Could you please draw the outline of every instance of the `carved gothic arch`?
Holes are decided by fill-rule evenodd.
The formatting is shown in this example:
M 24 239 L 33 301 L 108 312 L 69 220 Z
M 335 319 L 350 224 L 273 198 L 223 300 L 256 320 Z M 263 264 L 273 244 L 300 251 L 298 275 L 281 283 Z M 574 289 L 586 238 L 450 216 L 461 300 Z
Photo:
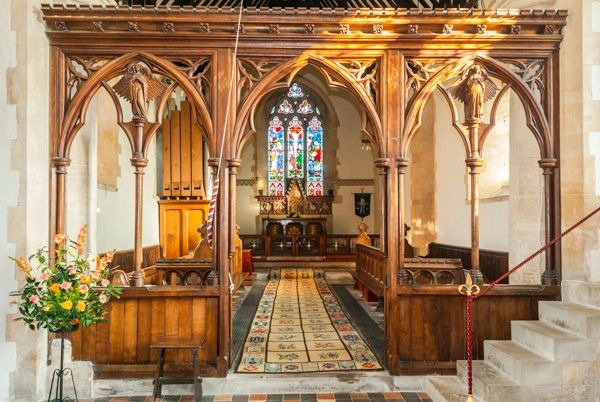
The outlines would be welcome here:
M 194 110 L 196 114 L 196 120 L 203 128 L 204 137 L 207 141 L 210 152 L 214 154 L 215 142 L 211 117 L 205 102 L 191 81 L 183 74 L 169 61 L 154 55 L 144 52 L 135 52 L 126 54 L 107 63 L 91 76 L 78 90 L 68 105 L 58 135 L 55 139 L 54 155 L 58 158 L 68 158 L 70 153 L 70 147 L 80 129 L 85 123 L 86 112 L 92 99 L 98 90 L 102 87 L 104 82 L 122 74 L 125 67 L 136 60 L 140 61 L 158 69 L 162 75 L 173 80 L 174 84 L 169 86 L 165 91 L 172 91 L 178 84 L 186 94 L 194 106 Z M 162 102 L 157 111 L 158 120 L 155 124 L 160 126 L 160 117 L 167 102 Z M 144 150 L 151 139 L 152 135 L 145 139 Z M 132 139 L 128 137 L 131 144 Z M 156 130 L 151 132 L 154 134 Z
M 234 127 L 232 141 L 233 148 L 232 154 L 239 158 L 245 141 L 255 132 L 254 118 L 255 110 L 261 99 L 273 91 L 290 86 L 296 75 L 301 69 L 310 64 L 318 69 L 323 75 L 329 86 L 345 88 L 358 99 L 373 129 L 372 133 L 363 128 L 363 132 L 377 148 L 379 157 L 386 157 L 387 151 L 383 137 L 383 130 L 376 103 L 367 92 L 345 68 L 338 64 L 321 56 L 308 54 L 304 54 L 294 59 L 283 63 L 264 76 L 252 89 L 241 105 Z
M 411 141 L 421 124 L 424 106 L 436 89 L 440 89 L 445 100 L 451 103 L 450 96 L 440 85 L 450 79 L 461 75 L 465 68 L 473 64 L 478 64 L 487 68 L 489 74 L 506 84 L 501 90 L 494 102 L 493 110 L 497 107 L 497 101 L 506 94 L 508 89 L 513 89 L 521 101 L 525 112 L 527 126 L 530 130 L 537 142 L 542 160 L 554 159 L 555 156 L 551 129 L 540 104 L 536 100 L 531 91 L 514 72 L 510 71 L 504 64 L 486 55 L 475 54 L 466 56 L 448 63 L 433 75 L 419 90 L 412 98 L 406 111 L 406 118 L 400 146 L 400 157 L 407 157 Z M 459 134 L 468 153 L 469 145 L 467 140 L 462 134 L 460 128 L 453 124 L 455 129 Z M 453 122 L 457 121 L 454 109 L 453 113 Z M 489 132 L 484 132 L 482 136 L 483 141 Z

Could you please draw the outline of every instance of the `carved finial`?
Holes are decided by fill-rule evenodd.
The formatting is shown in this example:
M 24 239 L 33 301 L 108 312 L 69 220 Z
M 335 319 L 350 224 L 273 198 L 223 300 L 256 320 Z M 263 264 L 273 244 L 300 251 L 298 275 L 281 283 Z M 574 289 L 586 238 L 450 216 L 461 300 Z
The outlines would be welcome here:
M 241 34 L 245 33 L 245 26 L 242 24 L 238 24 L 234 25 L 234 33 L 238 33 Z
M 339 27 L 339 33 L 343 35 L 349 34 L 350 33 L 350 29 L 348 24 L 340 24 Z
M 92 31 L 100 32 L 104 32 L 103 22 L 101 21 L 93 21 L 92 24 L 92 28 L 91 26 Z
M 473 284 L 473 281 L 471 275 L 467 272 L 466 277 L 465 284 L 459 286 L 458 289 L 459 293 L 465 295 L 469 296 L 476 295 L 480 292 L 480 287 L 477 285 Z
M 200 23 L 198 28 L 199 32 L 207 33 L 210 32 L 210 25 L 207 23 Z
M 314 32 L 314 24 L 305 24 L 305 33 L 313 34 Z
M 445 35 L 449 35 L 454 33 L 454 31 L 453 24 L 444 24 L 442 31 L 443 34 Z
M 464 103 L 465 123 L 480 122 L 483 116 L 483 104 L 493 98 L 498 90 L 498 88 L 490 78 L 486 70 L 481 66 L 476 64 L 466 68 L 458 82 L 449 89 L 450 92 L 455 98 Z
M 367 233 L 368 226 L 364 221 L 360 221 L 362 222 L 357 226 L 359 233 L 357 237 L 356 242 L 357 244 L 370 245 L 371 245 L 371 240 Z
M 137 21 L 129 21 L 128 24 L 128 31 L 133 32 L 141 32 L 139 28 L 138 23 Z
M 376 34 L 382 34 L 383 32 L 383 24 L 374 24 L 373 27 L 373 33 Z
M 418 34 L 418 32 L 419 26 L 415 24 L 412 24 L 408 26 L 408 34 Z
M 544 30 L 544 35 L 553 35 L 556 31 L 556 26 L 554 25 L 545 25 Z
M 68 29 L 66 23 L 63 21 L 55 21 L 54 25 L 56 30 L 61 31 L 67 31 Z
M 511 34 L 515 35 L 519 35 L 521 31 L 521 26 L 519 25 L 512 25 L 511 28 Z
M 165 32 L 175 32 L 175 27 L 174 23 L 169 22 L 165 22 L 164 24 L 163 22 L 162 31 Z
M 133 62 L 128 68 L 126 72 L 120 80 L 113 88 L 117 94 L 131 103 L 132 108 L 132 112 L 134 119 L 143 120 L 147 120 L 147 111 L 148 103 L 153 99 L 163 93 L 165 88 L 163 84 L 154 78 L 149 68 L 144 63 L 138 62 Z
M 487 29 L 487 25 L 485 24 L 478 24 L 476 30 L 477 34 L 481 35 L 485 34 Z
M 208 259 L 208 260 L 212 259 L 212 250 L 208 241 L 207 236 L 207 222 L 205 221 L 197 230 L 200 235 L 200 240 L 194 251 L 194 258 L 201 259 Z

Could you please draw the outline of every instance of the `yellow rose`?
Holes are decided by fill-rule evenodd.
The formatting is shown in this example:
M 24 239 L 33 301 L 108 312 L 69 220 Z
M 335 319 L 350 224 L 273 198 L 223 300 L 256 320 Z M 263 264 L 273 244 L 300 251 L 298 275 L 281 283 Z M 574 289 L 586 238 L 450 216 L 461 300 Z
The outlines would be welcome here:
M 78 311 L 83 312 L 85 309 L 86 308 L 86 304 L 84 303 L 85 302 L 79 301 L 76 306 L 77 310 L 80 310 Z
M 72 301 L 68 300 L 67 301 L 60 303 L 60 305 L 63 309 L 67 310 L 71 310 L 73 306 L 73 305 Z
M 51 292 L 57 293 L 60 292 L 60 285 L 57 283 L 55 283 L 48 288 Z

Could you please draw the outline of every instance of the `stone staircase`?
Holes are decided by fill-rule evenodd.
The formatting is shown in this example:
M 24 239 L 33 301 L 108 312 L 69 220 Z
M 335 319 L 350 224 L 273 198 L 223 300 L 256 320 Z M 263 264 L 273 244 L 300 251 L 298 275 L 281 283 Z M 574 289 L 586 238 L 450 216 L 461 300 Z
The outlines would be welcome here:
M 473 390 L 475 401 L 483 402 L 554 401 L 600 401 L 600 284 L 566 280 L 562 288 L 563 301 L 543 301 L 539 303 L 539 321 L 512 321 L 510 341 L 484 341 L 484 360 L 473 361 Z M 427 376 L 425 390 L 435 402 L 467 401 L 467 364 L 465 360 L 457 363 L 457 376 Z

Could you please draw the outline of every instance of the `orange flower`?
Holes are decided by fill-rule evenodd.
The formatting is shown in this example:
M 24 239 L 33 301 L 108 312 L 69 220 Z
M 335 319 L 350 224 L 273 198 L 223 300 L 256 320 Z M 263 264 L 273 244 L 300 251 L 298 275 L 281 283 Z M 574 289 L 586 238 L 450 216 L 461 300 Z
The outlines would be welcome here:
M 57 283 L 53 283 L 48 289 L 52 292 L 56 293 L 60 292 L 60 285 Z
M 65 234 L 61 233 L 57 233 L 55 236 L 54 240 L 57 247 L 61 247 L 64 245 L 65 237 L 66 239 Z
M 17 261 L 17 265 L 21 271 L 28 273 L 32 270 L 32 269 L 31 265 L 22 257 L 20 257 Z
M 83 283 L 91 283 L 91 279 L 90 277 L 86 275 L 82 275 L 80 278 L 80 282 Z
M 114 251 L 108 251 L 106 254 L 107 261 L 108 263 L 112 262 L 114 255 Z
M 84 253 L 87 240 L 88 231 L 86 226 L 83 226 L 80 230 L 77 239 L 76 247 L 80 255 Z

